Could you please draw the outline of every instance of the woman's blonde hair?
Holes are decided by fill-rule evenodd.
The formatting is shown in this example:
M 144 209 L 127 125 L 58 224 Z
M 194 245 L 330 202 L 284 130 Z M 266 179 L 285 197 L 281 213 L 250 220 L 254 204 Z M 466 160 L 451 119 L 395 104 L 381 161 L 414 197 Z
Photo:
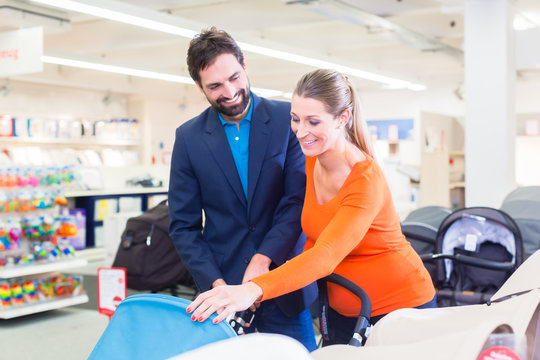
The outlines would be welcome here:
M 349 141 L 373 158 L 374 154 L 370 136 L 368 131 L 366 122 L 362 118 L 360 110 L 360 102 L 353 85 L 345 76 L 334 70 L 319 69 L 304 75 L 298 82 L 293 95 L 314 99 L 320 101 L 324 106 L 327 112 L 337 118 L 346 110 L 350 111 L 350 118 L 346 126 L 346 134 Z

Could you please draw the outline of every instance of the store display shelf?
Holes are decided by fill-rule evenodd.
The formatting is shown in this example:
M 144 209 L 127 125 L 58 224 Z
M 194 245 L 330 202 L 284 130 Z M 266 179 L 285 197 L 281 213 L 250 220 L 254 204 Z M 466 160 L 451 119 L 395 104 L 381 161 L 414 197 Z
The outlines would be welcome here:
M 449 189 L 461 188 L 465 188 L 465 182 L 453 182 L 449 183 Z
M 86 266 L 88 263 L 87 259 L 83 258 L 76 257 L 69 259 L 61 260 L 53 262 L 40 264 L 33 264 L 9 267 L 4 267 L 0 268 L 0 279 L 4 279 L 22 276 L 38 274 L 63 270 L 73 268 Z
M 151 194 L 168 193 L 168 187 L 162 187 L 127 187 L 116 189 L 89 190 L 74 190 L 66 191 L 64 195 L 67 197 L 83 197 L 98 196 L 121 195 L 127 195 L 134 194 L 132 195 L 143 194 Z
M 113 139 L 109 140 L 89 139 L 85 138 L 75 139 L 47 138 L 31 138 L 9 137 L 0 137 L 0 143 L 8 143 L 16 145 L 28 145 L 32 144 L 51 145 L 60 145 L 83 146 L 91 146 L 95 145 L 104 146 L 139 146 L 141 141 L 135 140 Z
M 52 310 L 74 305 L 85 303 L 89 301 L 89 299 L 86 293 L 82 293 L 84 294 L 55 299 L 37 303 L 18 306 L 12 306 L 6 309 L 0 309 L 0 319 L 8 319 L 31 314 L 45 311 Z

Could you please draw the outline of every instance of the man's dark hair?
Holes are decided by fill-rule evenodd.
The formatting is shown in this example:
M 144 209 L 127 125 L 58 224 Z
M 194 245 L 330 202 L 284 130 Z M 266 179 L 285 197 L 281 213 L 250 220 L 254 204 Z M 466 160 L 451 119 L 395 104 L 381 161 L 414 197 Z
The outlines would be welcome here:
M 215 27 L 203 31 L 192 39 L 187 54 L 187 60 L 188 70 L 192 79 L 201 86 L 199 72 L 205 69 L 213 63 L 218 56 L 228 53 L 234 55 L 240 64 L 244 66 L 244 57 L 241 50 L 233 38 L 226 32 Z

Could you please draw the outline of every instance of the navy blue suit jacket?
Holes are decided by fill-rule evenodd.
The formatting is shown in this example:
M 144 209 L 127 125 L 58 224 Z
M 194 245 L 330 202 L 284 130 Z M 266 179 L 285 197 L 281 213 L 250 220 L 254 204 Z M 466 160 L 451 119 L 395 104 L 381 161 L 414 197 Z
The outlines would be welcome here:
M 250 128 L 248 171 L 248 198 L 246 199 L 225 132 L 215 109 L 210 107 L 201 114 L 176 128 L 176 137 L 172 157 L 169 189 L 170 225 L 170 234 L 181 257 L 201 291 L 207 291 L 216 279 L 222 278 L 229 284 L 240 284 L 250 260 L 256 252 L 268 256 L 273 262 L 271 268 L 278 266 L 301 252 L 306 239 L 301 230 L 300 220 L 305 190 L 305 161 L 296 137 L 290 128 L 290 103 L 263 99 L 253 94 L 253 113 Z M 314 284 L 275 300 L 285 314 L 292 316 L 309 306 L 316 296 L 316 288 Z M 204 230 L 202 224 L 202 209 L 205 215 Z

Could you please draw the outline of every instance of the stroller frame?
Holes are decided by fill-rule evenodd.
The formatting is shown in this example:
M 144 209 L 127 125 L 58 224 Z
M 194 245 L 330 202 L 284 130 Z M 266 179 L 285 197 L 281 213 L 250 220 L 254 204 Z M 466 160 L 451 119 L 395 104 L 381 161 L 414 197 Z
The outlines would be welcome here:
M 437 232 L 436 253 L 420 255 L 424 263 L 436 263 L 436 269 L 434 283 L 437 289 L 438 306 L 456 305 L 462 303 L 469 304 L 484 303 L 490 298 L 493 292 L 466 291 L 461 287 L 462 277 L 456 270 L 459 266 L 468 266 L 506 273 L 505 277 L 508 278 L 523 261 L 523 254 L 521 234 L 517 225 L 513 219 L 503 211 L 487 207 L 469 207 L 454 211 L 443 220 Z M 514 238 L 515 248 L 512 261 L 503 261 L 473 256 L 472 252 L 464 251 L 455 247 L 454 254 L 444 253 L 443 248 L 445 237 L 450 227 L 457 221 L 462 219 L 464 215 L 483 218 L 484 220 L 504 227 L 511 232 Z M 444 261 L 449 259 L 454 266 L 451 274 L 448 274 Z M 465 253 L 456 253 L 456 249 Z

